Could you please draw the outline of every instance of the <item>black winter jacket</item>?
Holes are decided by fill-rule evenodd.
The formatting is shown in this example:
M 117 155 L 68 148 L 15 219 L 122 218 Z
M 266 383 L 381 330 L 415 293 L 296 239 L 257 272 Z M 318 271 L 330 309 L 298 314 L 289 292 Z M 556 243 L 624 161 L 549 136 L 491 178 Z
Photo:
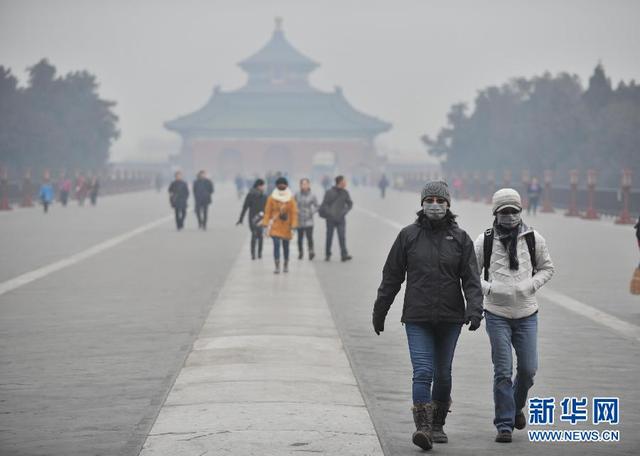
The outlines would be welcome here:
M 321 206 L 320 213 L 325 215 L 325 219 L 338 223 L 344 220 L 345 216 L 353 208 L 353 203 L 347 190 L 336 186 L 326 191 Z
M 434 225 L 420 211 L 416 222 L 402 229 L 392 247 L 383 269 L 383 278 L 379 288 L 374 308 L 374 314 L 382 316 L 386 315 L 406 276 L 407 281 L 401 322 L 442 322 L 463 323 L 471 316 L 482 318 L 483 310 L 483 297 L 473 242 L 465 231 L 459 228 L 452 215 L 448 213 L 442 223 Z M 462 290 L 466 299 L 466 308 Z
M 214 193 L 214 187 L 213 183 L 210 179 L 206 178 L 202 178 L 194 180 L 193 185 L 193 193 L 196 204 L 201 205 L 206 205 L 210 204 L 212 200 L 211 197 L 212 193 Z
M 249 211 L 249 223 L 252 228 L 254 225 L 253 220 L 257 214 L 264 211 L 265 205 L 267 200 L 267 196 L 262 192 L 254 188 L 252 188 L 247 194 L 245 198 L 242 210 L 239 219 L 240 224 L 243 220 L 246 212 Z
M 183 208 L 187 206 L 187 202 L 189 195 L 189 191 L 187 183 L 182 180 L 174 180 L 170 185 L 168 190 L 170 195 L 170 203 L 173 208 Z

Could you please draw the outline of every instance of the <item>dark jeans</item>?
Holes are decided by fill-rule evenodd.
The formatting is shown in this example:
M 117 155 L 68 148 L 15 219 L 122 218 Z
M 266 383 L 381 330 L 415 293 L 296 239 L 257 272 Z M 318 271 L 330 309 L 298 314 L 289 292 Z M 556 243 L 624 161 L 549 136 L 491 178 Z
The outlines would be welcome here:
M 283 252 L 285 261 L 289 261 L 289 246 L 290 240 L 277 237 L 272 237 L 274 246 L 274 258 L 277 262 L 280 258 L 280 246 L 282 243 Z
M 175 210 L 175 215 L 176 225 L 178 230 L 182 229 L 184 226 L 184 220 L 186 216 L 186 206 L 177 206 L 173 209 Z
M 513 430 L 515 414 L 522 411 L 526 403 L 528 392 L 534 382 L 534 378 L 537 368 L 537 313 L 521 319 L 508 319 L 485 311 L 486 330 L 490 338 L 492 359 L 494 367 L 494 393 L 495 415 L 494 424 L 498 430 Z M 517 361 L 517 374 L 512 382 L 513 368 L 512 345 L 515 350 Z
M 304 238 L 306 235 L 309 253 L 314 251 L 313 230 L 313 226 L 309 227 L 305 227 L 297 228 L 298 236 L 298 250 L 301 255 L 303 254 L 304 250 L 303 248 Z
M 251 241 L 250 245 L 251 257 L 254 258 L 257 256 L 261 258 L 262 257 L 263 243 L 263 227 L 255 225 L 251 225 L 249 226 L 251 233 Z M 255 250 L 257 246 L 257 251 Z
M 206 228 L 208 212 L 208 208 L 209 204 L 208 203 L 204 204 L 200 204 L 196 203 L 195 207 L 195 211 L 198 221 L 198 226 L 202 228 Z
M 348 253 L 346 245 L 346 220 L 344 219 L 338 222 L 331 220 L 327 219 L 326 222 L 327 229 L 326 236 L 326 244 L 325 253 L 327 257 L 331 257 L 331 251 L 333 238 L 333 234 L 334 230 L 337 230 L 341 254 L 341 257 L 345 257 L 348 256 Z
M 413 323 L 407 322 L 405 326 L 413 370 L 413 384 L 412 388 L 414 404 L 427 403 L 433 400 L 444 402 L 449 402 L 452 385 L 452 363 L 456 346 L 461 330 L 462 324 L 454 323 Z

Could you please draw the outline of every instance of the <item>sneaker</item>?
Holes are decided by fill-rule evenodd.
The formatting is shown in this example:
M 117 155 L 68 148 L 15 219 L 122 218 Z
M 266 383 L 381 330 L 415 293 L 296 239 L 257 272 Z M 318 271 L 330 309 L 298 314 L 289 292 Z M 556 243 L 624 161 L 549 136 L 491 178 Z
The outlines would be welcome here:
M 503 443 L 511 443 L 512 441 L 512 432 L 508 430 L 502 430 L 500 431 L 499 431 L 495 439 L 496 442 Z

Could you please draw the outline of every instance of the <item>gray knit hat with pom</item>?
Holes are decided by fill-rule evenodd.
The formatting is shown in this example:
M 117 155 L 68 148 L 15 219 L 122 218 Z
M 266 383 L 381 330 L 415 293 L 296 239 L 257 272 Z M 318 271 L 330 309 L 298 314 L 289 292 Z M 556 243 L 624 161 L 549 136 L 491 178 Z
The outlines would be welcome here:
M 432 181 L 427 183 L 426 183 L 422 190 L 421 195 L 421 205 L 426 197 L 431 196 L 439 197 L 445 199 L 451 206 L 451 199 L 447 183 L 443 181 Z

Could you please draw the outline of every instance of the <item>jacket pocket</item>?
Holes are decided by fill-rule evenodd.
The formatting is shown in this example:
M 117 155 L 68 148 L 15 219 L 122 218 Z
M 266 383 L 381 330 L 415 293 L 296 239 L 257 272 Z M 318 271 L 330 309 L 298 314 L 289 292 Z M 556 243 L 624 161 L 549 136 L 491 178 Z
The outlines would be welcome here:
M 533 296 L 535 292 L 534 287 L 533 278 L 529 278 L 524 280 L 517 283 L 515 287 L 516 289 L 516 296 L 520 298 L 529 298 Z
M 490 287 L 488 296 L 491 304 L 499 306 L 511 305 L 514 290 L 512 286 L 500 281 L 494 280 L 490 283 Z

